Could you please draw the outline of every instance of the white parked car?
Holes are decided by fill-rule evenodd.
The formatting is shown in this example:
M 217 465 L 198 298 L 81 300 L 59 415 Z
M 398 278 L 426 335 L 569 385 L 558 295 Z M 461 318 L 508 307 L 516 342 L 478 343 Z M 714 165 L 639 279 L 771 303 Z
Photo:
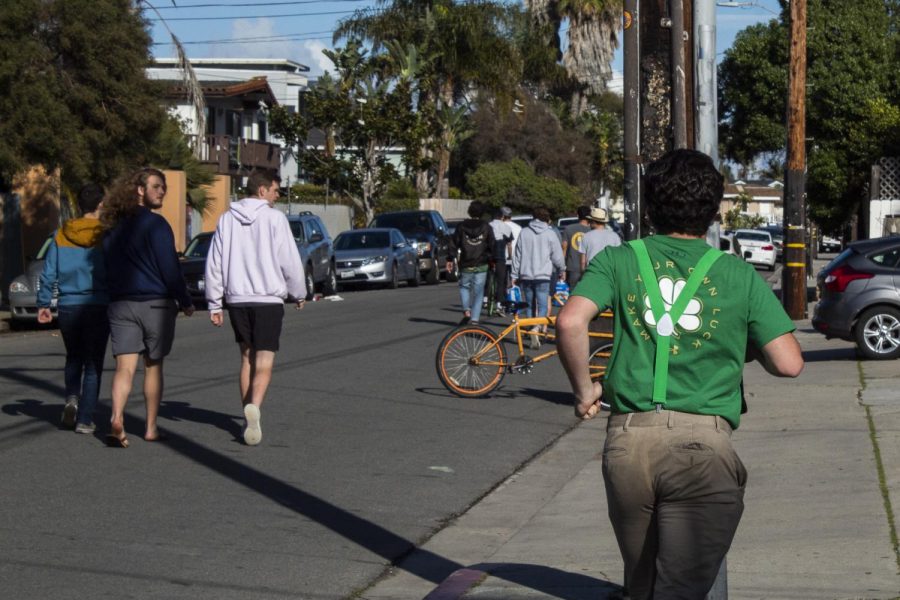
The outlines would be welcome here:
M 762 230 L 739 229 L 734 232 L 733 237 L 740 255 L 748 262 L 752 264 L 765 266 L 769 271 L 774 270 L 776 264 L 777 254 L 777 250 L 770 232 Z

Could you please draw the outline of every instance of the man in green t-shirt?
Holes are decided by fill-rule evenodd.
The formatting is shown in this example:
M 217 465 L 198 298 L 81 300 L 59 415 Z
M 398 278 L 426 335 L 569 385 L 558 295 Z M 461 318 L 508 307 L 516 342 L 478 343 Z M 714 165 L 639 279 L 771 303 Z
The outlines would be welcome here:
M 796 377 L 804 366 L 793 324 L 770 289 L 753 268 L 736 257 L 708 248 L 704 234 L 718 211 L 724 181 L 707 155 L 691 150 L 674 150 L 648 166 L 645 178 L 646 211 L 658 235 L 603 251 L 592 260 L 557 321 L 559 352 L 575 395 L 575 413 L 582 418 L 591 418 L 598 412 L 601 393 L 611 409 L 603 455 L 603 469 L 610 517 L 625 564 L 625 581 L 632 599 L 703 598 L 710 589 L 730 545 L 742 513 L 746 472 L 731 443 L 731 431 L 739 426 L 741 410 L 740 386 L 745 357 L 756 358 L 774 376 Z M 588 325 L 599 310 L 610 306 L 614 314 L 614 344 L 604 384 L 590 380 Z

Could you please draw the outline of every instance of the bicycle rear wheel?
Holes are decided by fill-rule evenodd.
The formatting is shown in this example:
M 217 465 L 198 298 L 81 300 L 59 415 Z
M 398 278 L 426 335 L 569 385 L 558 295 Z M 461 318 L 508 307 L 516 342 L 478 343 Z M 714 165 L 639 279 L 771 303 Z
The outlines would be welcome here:
M 451 331 L 440 344 L 436 356 L 436 369 L 441 382 L 451 393 L 463 397 L 479 397 L 487 395 L 499 386 L 505 374 L 506 368 L 506 353 L 501 343 L 496 343 L 498 339 L 492 331 L 484 327 L 476 325 L 468 325 Z
M 602 382 L 606 374 L 613 346 L 613 342 L 604 342 L 591 353 L 589 359 L 589 366 L 590 374 L 592 379 L 598 379 Z

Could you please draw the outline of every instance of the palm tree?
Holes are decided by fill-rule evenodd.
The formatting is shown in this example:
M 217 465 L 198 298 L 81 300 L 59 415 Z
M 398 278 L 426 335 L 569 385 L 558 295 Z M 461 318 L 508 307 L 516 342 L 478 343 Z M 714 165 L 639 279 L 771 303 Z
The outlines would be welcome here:
M 570 115 L 574 121 L 588 108 L 587 96 L 600 94 L 606 90 L 606 85 L 612 74 L 610 66 L 618 41 L 617 34 L 621 20 L 623 5 L 622 0 L 525 0 L 525 5 L 539 24 L 549 25 L 551 33 L 548 43 L 560 44 L 560 30 L 563 19 L 569 19 L 567 34 L 568 47 L 562 57 L 562 61 L 568 73 L 580 85 L 573 91 L 570 103 Z
M 489 0 L 476 0 L 460 3 L 449 0 L 379 0 L 378 8 L 362 10 L 339 24 L 334 36 L 335 42 L 347 36 L 358 36 L 371 41 L 375 51 L 394 39 L 397 47 L 406 48 L 411 45 L 416 48 L 416 58 L 421 61 L 416 76 L 417 104 L 421 113 L 437 115 L 441 109 L 456 107 L 474 92 L 486 91 L 511 104 L 521 73 L 521 61 L 507 28 L 511 8 Z M 452 137 L 438 118 L 435 122 L 441 135 L 422 139 L 419 154 L 421 164 L 432 164 L 434 172 L 430 173 L 421 168 L 417 178 L 417 189 L 421 195 L 432 195 L 442 184 L 446 169 L 440 165 L 449 165 L 448 136 Z M 437 154 L 437 161 L 428 161 L 430 154 Z

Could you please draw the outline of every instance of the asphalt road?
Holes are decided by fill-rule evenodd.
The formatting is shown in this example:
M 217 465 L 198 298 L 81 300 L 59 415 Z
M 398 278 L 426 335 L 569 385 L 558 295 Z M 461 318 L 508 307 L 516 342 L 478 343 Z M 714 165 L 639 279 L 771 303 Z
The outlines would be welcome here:
M 108 426 L 111 358 L 104 375 L 96 436 L 83 436 L 58 428 L 64 393 L 62 385 L 63 346 L 56 330 L 3 334 L 0 338 L 0 573 L 4 598 L 194 598 L 348 598 L 379 577 L 389 564 L 441 528 L 575 424 L 562 368 L 556 360 L 541 363 L 531 375 L 510 375 L 490 399 L 459 399 L 446 393 L 433 369 L 436 345 L 460 317 L 456 285 L 444 284 L 413 289 L 348 292 L 341 302 L 319 301 L 298 312 L 287 306 L 281 350 L 263 413 L 263 444 L 250 448 L 239 442 L 242 421 L 237 389 L 238 354 L 230 330 L 211 327 L 204 311 L 178 321 L 175 349 L 166 363 L 166 391 L 159 424 L 171 441 L 153 444 L 142 441 L 143 403 L 140 392 L 132 392 L 126 425 L 132 443 L 130 449 L 109 449 L 101 442 Z

